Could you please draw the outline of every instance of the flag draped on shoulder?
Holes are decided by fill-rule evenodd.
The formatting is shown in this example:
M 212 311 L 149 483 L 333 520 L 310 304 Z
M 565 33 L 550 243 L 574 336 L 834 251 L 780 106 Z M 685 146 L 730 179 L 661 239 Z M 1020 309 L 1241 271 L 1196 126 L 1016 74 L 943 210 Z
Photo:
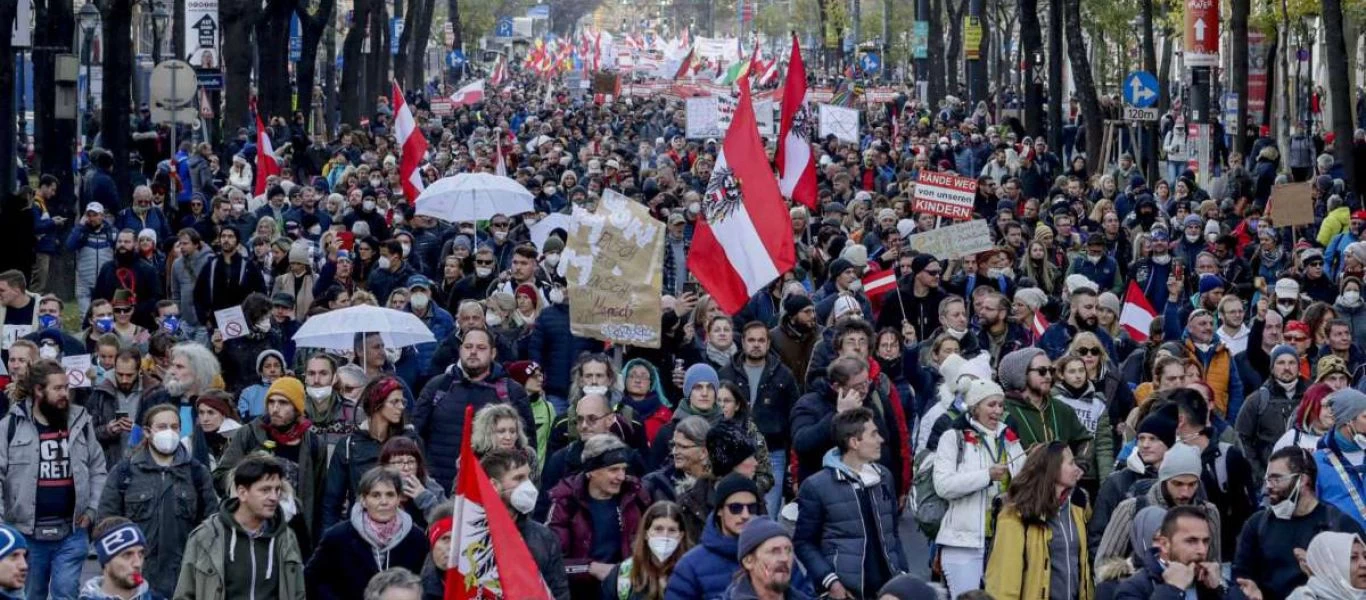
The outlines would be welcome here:
M 1040 309 L 1036 309 L 1030 323 L 1032 335 L 1035 341 L 1040 340 L 1050 325 Z
M 472 406 L 466 408 L 464 433 L 458 467 L 452 521 L 452 538 L 447 568 L 444 600 L 551 600 L 551 594 L 515 524 L 486 473 L 475 456 L 471 445 L 474 411 Z
M 814 208 L 817 200 L 817 185 L 814 155 L 810 143 L 811 128 L 814 124 L 806 103 L 807 85 L 806 74 L 798 41 L 794 32 L 792 42 L 792 50 L 783 90 L 779 133 L 775 156 L 779 180 L 779 187 L 783 195 L 810 208 Z
M 255 112 L 257 142 L 255 172 L 253 189 L 254 195 L 260 196 L 266 192 L 267 178 L 272 175 L 279 176 L 283 170 L 275 157 L 272 143 L 268 131 L 265 126 L 262 119 L 253 102 L 253 112 Z
M 1129 333 L 1131 338 L 1137 342 L 1147 341 L 1149 329 L 1157 313 L 1136 282 L 1130 279 L 1126 293 L 1120 317 L 1120 324 Z
M 698 220 L 687 263 L 689 269 L 725 312 L 735 314 L 747 303 L 750 297 L 795 265 L 795 251 L 790 217 L 766 158 L 764 146 L 758 132 L 748 79 L 741 79 L 739 83 L 740 95 L 732 122 L 726 134 L 704 197 L 701 216 Z
M 425 188 L 419 168 L 425 157 L 428 147 L 428 143 L 424 135 L 418 127 L 413 114 L 397 82 L 393 80 L 392 85 L 394 116 L 394 129 L 397 144 L 401 150 L 401 159 L 399 165 L 400 182 L 405 195 L 409 202 L 415 203 L 419 195 Z

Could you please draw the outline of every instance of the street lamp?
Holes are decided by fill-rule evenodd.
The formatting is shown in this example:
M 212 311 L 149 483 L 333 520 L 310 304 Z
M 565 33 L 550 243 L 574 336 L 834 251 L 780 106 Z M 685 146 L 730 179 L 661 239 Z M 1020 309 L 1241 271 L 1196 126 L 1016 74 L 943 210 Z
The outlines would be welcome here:
M 102 18 L 101 13 L 92 0 L 88 0 L 78 12 L 77 19 L 84 38 L 82 53 L 85 65 L 85 115 L 90 115 L 94 113 L 93 100 L 93 83 L 91 73 L 91 65 L 93 61 L 92 51 L 95 32 Z M 79 130 L 84 118 L 77 118 L 78 132 L 78 145 L 82 140 Z
M 153 42 L 152 57 L 154 65 L 161 62 L 162 37 L 165 33 L 170 17 L 169 13 L 166 10 L 163 2 L 157 1 L 154 5 L 150 18 L 152 24 L 153 36 Z

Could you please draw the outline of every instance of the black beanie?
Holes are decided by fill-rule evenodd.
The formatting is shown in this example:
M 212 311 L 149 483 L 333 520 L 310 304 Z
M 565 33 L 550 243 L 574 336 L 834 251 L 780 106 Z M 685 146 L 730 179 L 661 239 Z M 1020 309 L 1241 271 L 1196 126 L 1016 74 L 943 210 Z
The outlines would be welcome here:
M 880 590 L 877 597 L 891 596 L 897 600 L 915 600 L 934 599 L 939 597 L 937 591 L 929 584 L 909 574 L 902 574 L 887 582 Z
M 813 305 L 812 299 L 804 294 L 790 294 L 782 301 L 782 308 L 784 315 L 792 316 Z
M 743 475 L 736 473 L 731 473 L 721 478 L 715 487 L 711 498 L 717 512 L 722 510 L 727 499 L 734 494 L 747 491 L 754 495 L 756 499 L 761 499 L 757 486 L 754 481 Z M 760 500 L 761 513 L 764 503 Z
M 706 449 L 710 460 L 712 473 L 716 477 L 723 477 L 732 473 L 735 468 L 747 459 L 755 456 L 755 446 L 738 427 L 728 424 L 722 424 L 710 429 L 705 440 Z
M 933 262 L 937 260 L 933 255 L 923 253 L 916 256 L 912 259 L 911 266 L 912 274 L 918 274 L 924 270 Z
M 1160 439 L 1169 449 L 1175 445 L 1177 420 L 1162 410 L 1152 413 L 1140 423 L 1137 432 L 1139 434 L 1147 433 Z

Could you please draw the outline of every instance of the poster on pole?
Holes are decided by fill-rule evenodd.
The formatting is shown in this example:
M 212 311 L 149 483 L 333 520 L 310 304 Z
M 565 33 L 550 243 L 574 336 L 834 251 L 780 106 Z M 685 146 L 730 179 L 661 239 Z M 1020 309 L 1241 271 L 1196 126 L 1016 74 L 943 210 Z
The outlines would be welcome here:
M 220 22 L 218 0 L 186 0 L 184 10 L 186 61 L 197 69 L 210 70 L 219 70 L 219 32 Z
M 989 226 L 986 220 L 979 219 L 913 234 L 907 240 L 908 247 L 918 253 L 929 254 L 940 260 L 951 260 L 979 253 L 994 247 Z
M 34 23 L 34 12 L 32 0 L 18 0 L 15 18 L 11 34 L 11 45 L 15 48 L 27 48 L 32 46 L 32 42 Z
M 819 129 L 819 136 L 823 139 L 833 134 L 838 140 L 853 143 L 859 143 L 859 113 L 857 109 L 827 104 L 820 104 L 818 113 Z
M 971 219 L 978 182 L 973 178 L 950 175 L 922 170 L 915 186 L 912 209 L 916 213 L 931 214 L 961 221 Z
M 604 190 L 601 202 L 593 212 L 575 208 L 560 266 L 567 282 L 570 311 L 570 330 L 574 334 L 617 344 L 659 349 L 661 341 L 660 325 L 662 312 L 661 298 L 665 225 L 651 216 L 647 207 L 611 190 Z

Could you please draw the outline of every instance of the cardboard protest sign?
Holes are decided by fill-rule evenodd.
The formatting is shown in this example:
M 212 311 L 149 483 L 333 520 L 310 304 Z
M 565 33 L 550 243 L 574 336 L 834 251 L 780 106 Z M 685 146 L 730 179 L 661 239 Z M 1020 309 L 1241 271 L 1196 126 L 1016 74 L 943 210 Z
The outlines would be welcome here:
M 561 265 L 568 284 L 571 333 L 617 344 L 651 348 L 660 348 L 661 293 L 665 226 L 651 216 L 647 207 L 611 190 L 604 190 L 601 202 L 593 213 L 576 207 Z
M 1314 222 L 1314 208 L 1310 181 L 1299 183 L 1275 186 L 1272 191 L 1267 210 L 1272 223 L 1277 227 L 1296 226 L 1311 224 Z
M 994 248 L 989 226 L 985 220 L 974 220 L 967 222 L 913 234 L 907 240 L 907 246 L 916 252 L 929 254 L 941 260 L 952 260 Z
M 239 338 L 250 333 L 250 327 L 240 306 L 235 306 L 216 311 L 214 314 L 217 327 L 222 334 L 224 340 Z
M 82 355 L 62 357 L 61 363 L 63 368 L 66 372 L 69 388 L 90 388 L 92 384 L 90 380 L 90 373 L 92 365 L 92 358 L 90 354 L 84 354 Z
M 956 220 L 966 220 L 971 219 L 977 185 L 976 179 L 950 175 L 922 170 L 914 189 L 912 211 L 916 213 L 928 213 Z
M 686 99 L 686 127 L 685 136 L 690 139 L 721 138 L 726 131 L 721 128 L 720 117 L 720 99 L 716 96 L 708 96 L 706 97 L 691 97 Z

